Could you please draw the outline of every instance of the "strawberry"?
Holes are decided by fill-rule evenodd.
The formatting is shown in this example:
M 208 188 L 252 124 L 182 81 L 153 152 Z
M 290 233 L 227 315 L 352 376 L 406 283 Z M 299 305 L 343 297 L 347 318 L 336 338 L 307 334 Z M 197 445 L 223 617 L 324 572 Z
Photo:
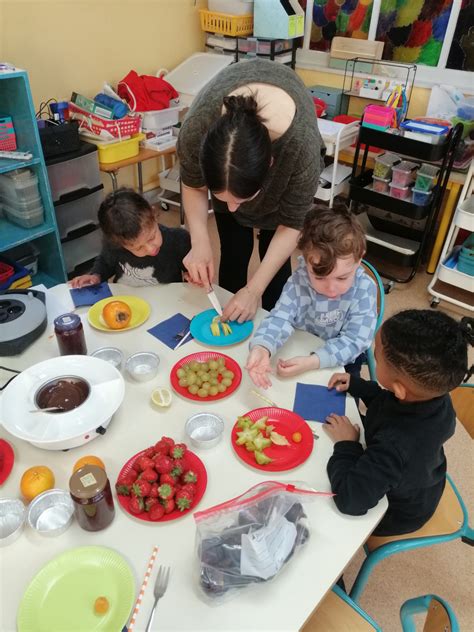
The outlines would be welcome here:
M 131 471 L 126 474 L 124 474 L 118 478 L 117 483 L 117 485 L 133 485 L 133 484 L 136 480 L 138 476 L 138 474 L 135 469 L 134 471 L 133 468 Z
M 172 498 L 175 492 L 175 490 L 173 486 L 169 484 L 163 484 L 158 487 L 158 493 L 160 498 L 164 500 L 169 499 L 167 498 Z
M 176 477 L 169 473 L 165 473 L 160 475 L 160 484 L 169 484 L 175 486 L 176 482 Z
M 134 495 L 132 495 L 132 496 L 129 503 L 129 511 L 133 514 L 137 515 L 143 512 L 144 507 L 143 500 Z
M 142 472 L 148 468 L 152 468 L 153 470 L 154 465 L 154 461 L 146 456 L 141 456 L 136 463 L 140 472 Z
M 169 448 L 170 451 L 175 444 L 175 443 L 173 439 L 169 437 L 163 436 L 160 440 L 168 444 Z
M 185 511 L 191 507 L 194 499 L 193 495 L 188 491 L 182 489 L 176 493 L 175 498 L 176 507 L 181 511 Z
M 180 477 L 185 469 L 186 465 L 183 459 L 174 459 L 171 471 L 172 476 Z
M 158 473 L 154 470 L 156 469 L 148 468 L 142 472 L 141 477 L 144 480 L 151 483 L 155 482 L 158 478 Z
M 173 498 L 169 498 L 165 500 L 160 501 L 162 502 L 161 503 L 164 508 L 165 515 L 166 514 L 168 514 L 175 510 L 175 502 Z
M 154 521 L 158 521 L 159 520 L 163 517 L 166 512 L 165 508 L 162 504 L 158 503 L 154 505 L 153 506 L 149 512 L 149 516 L 150 520 Z
M 170 452 L 170 456 L 175 459 L 181 459 L 184 455 L 186 453 L 187 447 L 184 443 L 177 443 L 171 448 Z
M 134 494 L 138 497 L 143 498 L 149 496 L 150 491 L 151 487 L 150 483 L 142 479 L 141 479 L 136 481 L 136 482 L 132 487 Z
M 152 459 L 155 456 L 156 452 L 155 446 L 151 446 L 145 450 L 144 456 L 145 456 Z
M 160 440 L 154 446 L 156 454 L 162 454 L 167 456 L 169 453 L 169 449 L 170 447 L 168 443 L 162 440 Z
M 158 498 L 159 495 L 158 490 L 158 484 L 156 483 L 152 483 L 154 484 L 151 484 L 149 495 L 148 494 L 149 498 Z
M 196 486 L 192 483 L 186 483 L 186 484 L 180 487 L 180 489 L 189 493 L 194 497 L 194 496 L 196 492 Z M 177 488 L 176 491 L 178 491 Z
M 185 483 L 196 483 L 198 478 L 197 474 L 195 471 L 191 470 L 186 470 L 182 476 L 182 481 Z
M 124 484 L 120 485 L 119 485 L 117 481 L 115 488 L 118 495 L 120 495 L 129 496 L 131 492 L 133 486 Z
M 154 505 L 159 504 L 159 502 L 158 498 L 152 498 L 150 497 L 146 499 L 145 504 L 145 509 L 146 511 L 150 511 L 150 510 Z
M 163 474 L 171 472 L 173 465 L 173 460 L 167 456 L 163 455 L 164 454 L 160 454 L 154 458 L 154 467 L 158 473 Z

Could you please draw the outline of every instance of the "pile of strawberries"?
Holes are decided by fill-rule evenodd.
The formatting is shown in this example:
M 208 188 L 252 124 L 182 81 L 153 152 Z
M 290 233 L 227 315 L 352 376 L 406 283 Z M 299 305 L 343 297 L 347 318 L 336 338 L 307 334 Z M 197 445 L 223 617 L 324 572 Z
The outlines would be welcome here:
M 184 511 L 190 509 L 193 505 L 198 477 L 196 472 L 187 468 L 185 456 L 187 451 L 187 446 L 183 443 L 175 443 L 173 439 L 163 436 L 158 442 L 138 455 L 132 465 L 132 469 L 125 474 L 119 476 L 116 485 L 117 494 L 130 497 L 128 508 L 131 513 L 138 516 L 146 511 L 150 520 L 157 521 L 175 510 Z

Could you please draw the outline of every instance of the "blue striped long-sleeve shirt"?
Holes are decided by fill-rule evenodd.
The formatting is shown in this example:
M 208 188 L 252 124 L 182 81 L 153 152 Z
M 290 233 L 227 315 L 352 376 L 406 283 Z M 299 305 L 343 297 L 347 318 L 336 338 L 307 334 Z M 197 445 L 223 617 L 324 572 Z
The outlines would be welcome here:
M 356 272 L 353 285 L 347 292 L 336 299 L 331 299 L 315 291 L 312 287 L 303 257 L 299 257 L 298 266 L 286 283 L 279 299 L 274 308 L 258 327 L 250 343 L 250 348 L 259 345 L 265 347 L 273 355 L 287 340 L 295 329 L 310 332 L 325 341 L 324 345 L 315 351 L 320 361 L 320 368 L 327 368 L 351 363 L 370 346 L 374 337 L 377 317 L 377 290 L 375 282 L 359 267 Z

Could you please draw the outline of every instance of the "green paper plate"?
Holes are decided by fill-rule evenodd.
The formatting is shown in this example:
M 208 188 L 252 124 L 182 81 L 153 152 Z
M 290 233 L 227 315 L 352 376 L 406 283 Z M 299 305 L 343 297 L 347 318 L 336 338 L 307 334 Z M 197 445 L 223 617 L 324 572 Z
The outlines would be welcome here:
M 19 607 L 17 620 L 18 632 L 92 632 L 96 630 L 115 632 L 119 632 L 126 623 L 131 613 L 135 597 L 135 581 L 130 567 L 123 557 L 110 548 L 90 546 L 70 550 L 53 559 L 40 570 L 26 589 Z M 108 612 L 101 616 L 94 614 L 94 603 L 98 596 L 106 596 L 110 605 Z

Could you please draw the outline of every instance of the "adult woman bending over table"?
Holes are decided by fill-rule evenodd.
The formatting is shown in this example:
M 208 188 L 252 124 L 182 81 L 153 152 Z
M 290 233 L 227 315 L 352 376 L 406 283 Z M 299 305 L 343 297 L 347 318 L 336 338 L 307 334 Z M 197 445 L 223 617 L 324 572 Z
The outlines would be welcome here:
M 290 257 L 296 246 L 306 213 L 311 208 L 321 169 L 324 146 L 318 128 L 313 101 L 303 83 L 292 69 L 278 63 L 261 59 L 233 64 L 223 70 L 201 90 L 194 101 L 181 128 L 178 143 L 182 188 L 182 199 L 191 235 L 192 248 L 183 261 L 191 281 L 209 289 L 214 278 L 214 264 L 208 229 L 208 190 L 211 194 L 221 246 L 219 285 L 235 294 L 224 308 L 224 319 L 244 321 L 254 317 L 261 297 L 263 307 L 268 310 L 273 308 L 291 271 Z M 259 254 L 261 262 L 253 277 L 247 278 L 248 265 L 253 249 L 253 231 L 259 228 Z

